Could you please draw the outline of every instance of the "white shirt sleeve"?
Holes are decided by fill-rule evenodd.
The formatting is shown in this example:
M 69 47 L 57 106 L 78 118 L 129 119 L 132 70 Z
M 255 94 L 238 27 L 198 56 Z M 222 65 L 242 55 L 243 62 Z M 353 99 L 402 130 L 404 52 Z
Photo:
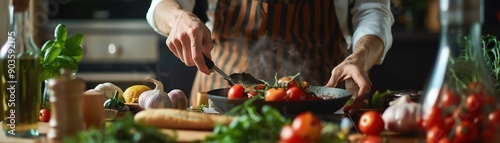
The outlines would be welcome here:
M 354 31 L 353 35 L 352 44 L 354 49 L 358 41 L 364 36 L 368 35 L 372 35 L 376 36 L 381 39 L 384 45 L 384 50 L 380 60 L 378 61 L 380 65 L 383 61 L 386 54 L 392 45 L 393 39 L 391 31 L 391 27 L 394 22 L 394 18 L 390 10 L 390 0 L 357 0 L 354 4 L 354 6 L 351 10 L 353 26 Z
M 167 33 L 163 33 L 160 31 L 158 29 L 155 22 L 154 16 L 154 12 L 156 7 L 161 1 L 162 0 L 152 0 L 151 4 L 147 12 L 146 17 L 147 21 L 152 28 L 158 33 L 164 36 L 165 36 L 169 35 Z M 189 11 L 193 11 L 195 4 L 195 0 L 176 0 L 184 10 Z

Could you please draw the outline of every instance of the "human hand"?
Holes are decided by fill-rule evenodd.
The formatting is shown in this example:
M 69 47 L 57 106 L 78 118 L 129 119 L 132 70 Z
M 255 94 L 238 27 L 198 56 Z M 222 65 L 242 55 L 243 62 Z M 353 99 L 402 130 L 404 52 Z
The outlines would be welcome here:
M 353 103 L 345 107 L 343 111 L 352 113 L 353 112 L 357 112 L 355 111 L 366 104 L 366 100 L 369 95 L 368 93 L 371 91 L 371 83 L 369 80 L 368 75 L 364 67 L 364 63 L 354 56 L 350 56 L 345 60 L 333 69 L 329 81 L 326 86 L 331 87 L 336 87 L 339 82 L 345 81 L 345 85 L 346 89 L 352 93 L 355 98 Z
M 210 74 L 210 70 L 205 64 L 203 54 L 210 58 L 211 58 L 210 52 L 213 48 L 213 45 L 211 37 L 211 32 L 199 18 L 195 15 L 193 13 L 184 11 L 176 17 L 174 21 L 171 25 L 172 28 L 170 33 L 166 40 L 166 44 L 172 53 L 184 63 L 188 66 L 195 66 L 202 72 L 208 75 Z

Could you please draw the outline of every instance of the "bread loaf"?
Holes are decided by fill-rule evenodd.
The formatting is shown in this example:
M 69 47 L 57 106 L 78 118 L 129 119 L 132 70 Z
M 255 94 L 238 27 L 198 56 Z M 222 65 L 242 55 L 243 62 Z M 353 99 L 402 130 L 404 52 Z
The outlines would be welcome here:
M 221 124 L 228 125 L 234 118 L 229 116 L 223 115 L 217 115 L 205 114 L 198 112 L 192 112 L 184 110 L 164 108 L 154 109 L 144 110 L 137 113 L 134 118 L 135 121 L 146 125 L 150 125 L 155 126 L 160 128 L 177 129 L 200 130 L 212 130 L 216 124 Z

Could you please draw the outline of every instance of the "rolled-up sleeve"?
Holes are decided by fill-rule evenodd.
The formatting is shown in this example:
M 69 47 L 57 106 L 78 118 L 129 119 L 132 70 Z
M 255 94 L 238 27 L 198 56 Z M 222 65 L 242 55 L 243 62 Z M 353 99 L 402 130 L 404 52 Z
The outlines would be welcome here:
M 378 63 L 381 64 L 384 59 L 386 54 L 392 45 L 393 39 L 391 31 L 391 27 L 394 22 L 394 18 L 390 10 L 390 0 L 356 0 L 352 9 L 351 10 L 353 26 L 354 31 L 352 40 L 353 48 L 355 48 L 358 41 L 364 36 L 368 35 L 372 35 L 376 36 L 381 39 L 384 45 L 384 49 L 383 54 L 380 59 Z
M 147 12 L 146 17 L 147 21 L 152 28 L 158 33 L 164 36 L 166 36 L 169 34 L 161 32 L 158 28 L 157 28 L 154 17 L 154 13 L 156 6 L 162 1 L 160 0 L 152 0 L 151 4 Z M 195 4 L 195 0 L 176 0 L 184 10 L 189 11 L 193 11 Z

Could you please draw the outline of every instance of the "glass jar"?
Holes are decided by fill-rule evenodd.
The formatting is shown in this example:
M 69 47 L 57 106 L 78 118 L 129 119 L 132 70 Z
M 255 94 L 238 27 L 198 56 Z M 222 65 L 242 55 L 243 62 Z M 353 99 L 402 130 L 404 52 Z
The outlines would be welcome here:
M 422 101 L 421 124 L 426 132 L 426 142 L 438 142 L 441 140 L 447 140 L 455 142 L 499 142 L 493 139 L 500 134 L 500 128 L 495 126 L 500 125 L 500 111 L 498 107 L 498 93 L 489 70 L 486 66 L 482 51 L 481 38 L 481 26 L 483 19 L 483 0 L 464 0 L 460 1 L 448 0 L 440 0 L 440 6 L 441 40 L 437 60 L 430 78 L 427 84 L 425 95 Z M 490 116 L 495 119 L 490 120 Z
M 4 132 L 7 136 L 20 137 L 35 137 L 39 135 L 38 130 L 38 119 L 40 110 L 41 96 L 41 81 L 39 77 L 40 71 L 39 49 L 34 43 L 31 37 L 30 23 L 29 18 L 29 13 L 28 9 L 30 1 L 28 0 L 11 0 L 9 28 L 8 39 L 0 51 L 0 76 L 5 80 L 0 83 L 0 94 L 2 94 L 1 104 L 2 103 L 4 115 L 4 119 L 2 125 Z

